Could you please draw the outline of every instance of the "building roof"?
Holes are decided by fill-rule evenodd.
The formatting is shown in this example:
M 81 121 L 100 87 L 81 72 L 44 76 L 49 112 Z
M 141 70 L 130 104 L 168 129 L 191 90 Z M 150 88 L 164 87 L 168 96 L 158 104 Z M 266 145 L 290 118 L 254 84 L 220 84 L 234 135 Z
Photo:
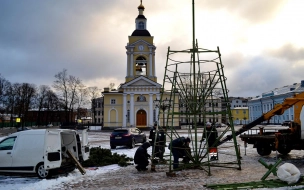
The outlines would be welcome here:
M 295 84 L 287 85 L 286 85 L 282 87 L 276 88 L 272 90 L 265 92 L 260 95 L 259 95 L 252 99 L 253 100 L 255 100 L 268 97 L 280 95 L 286 94 L 292 92 L 303 92 L 304 90 L 304 88 L 302 84 L 300 83 L 293 83 Z
M 233 109 L 238 110 L 243 109 L 241 110 L 246 109 L 248 110 L 250 108 L 246 107 L 236 107 L 231 109 Z
M 134 30 L 131 36 L 151 36 L 148 30 L 136 30 L 138 29 Z
M 139 16 L 135 19 L 145 19 L 147 18 L 143 15 L 137 15 Z

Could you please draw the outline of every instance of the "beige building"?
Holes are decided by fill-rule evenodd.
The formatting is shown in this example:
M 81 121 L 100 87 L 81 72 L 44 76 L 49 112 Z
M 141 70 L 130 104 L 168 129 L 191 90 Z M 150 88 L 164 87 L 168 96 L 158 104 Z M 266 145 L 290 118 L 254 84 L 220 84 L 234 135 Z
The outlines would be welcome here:
M 145 8 L 141 3 L 138 7 L 139 14 L 135 20 L 136 27 L 132 35 L 128 37 L 129 42 L 127 43 L 126 50 L 127 57 L 125 82 L 120 85 L 117 90 L 112 90 L 108 88 L 104 88 L 103 94 L 104 102 L 104 119 L 103 128 L 109 128 L 126 127 L 135 126 L 139 128 L 147 128 L 152 127 L 155 122 L 163 122 L 158 118 L 159 110 L 154 102 L 156 99 L 160 100 L 161 96 L 162 85 L 157 82 L 155 60 L 155 51 L 156 47 L 153 43 L 153 38 L 147 29 L 147 20 L 143 13 Z M 162 97 L 170 99 L 170 93 L 166 96 Z M 174 123 L 174 125 L 178 125 L 178 118 Z M 161 117 L 164 114 L 160 114 Z

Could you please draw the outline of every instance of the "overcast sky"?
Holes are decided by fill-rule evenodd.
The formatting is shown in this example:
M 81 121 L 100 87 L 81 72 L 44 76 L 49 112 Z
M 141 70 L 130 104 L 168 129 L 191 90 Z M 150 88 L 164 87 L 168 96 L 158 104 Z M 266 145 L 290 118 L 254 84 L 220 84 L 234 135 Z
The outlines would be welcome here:
M 13 83 L 32 83 L 38 85 L 52 85 L 56 74 L 66 68 L 68 73 L 81 79 L 86 86 L 96 86 L 101 89 L 108 86 L 112 81 L 117 86 L 125 81 L 127 60 L 125 47 L 128 42 L 128 38 L 135 29 L 135 19 L 138 14 L 138 6 L 141 0 L 42 0 L 0 0 L 0 74 L 6 79 Z M 217 45 L 220 49 L 230 96 L 255 96 L 272 89 L 304 80 L 304 0 L 196 0 L 196 37 L 201 48 L 216 50 Z M 192 0 L 142 0 L 145 7 L 144 15 L 147 19 L 147 28 L 153 37 L 156 48 L 156 61 L 158 82 L 162 84 L 167 51 L 168 47 L 177 50 L 187 49 L 191 48 L 192 38 Z

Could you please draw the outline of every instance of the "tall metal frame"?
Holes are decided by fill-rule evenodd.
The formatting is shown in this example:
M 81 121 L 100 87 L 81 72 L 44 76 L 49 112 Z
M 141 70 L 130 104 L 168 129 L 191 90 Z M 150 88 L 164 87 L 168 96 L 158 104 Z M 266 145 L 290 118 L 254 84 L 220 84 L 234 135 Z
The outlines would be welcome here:
M 158 117 L 159 119 L 157 131 L 165 131 L 168 143 L 177 138 L 183 136 L 188 136 L 191 140 L 189 157 L 191 161 L 188 163 L 180 164 L 180 169 L 189 169 L 197 168 L 205 171 L 211 176 L 211 167 L 221 167 L 241 169 L 240 153 L 235 134 L 226 84 L 227 79 L 224 75 L 224 66 L 222 63 L 220 49 L 211 50 L 199 48 L 195 36 L 195 9 L 194 0 L 192 0 L 193 41 L 191 49 L 181 50 L 172 50 L 168 47 L 167 58 L 163 82 L 163 88 L 160 99 L 157 103 L 157 107 L 164 107 L 166 103 L 166 109 L 159 109 Z M 208 145 L 208 135 L 205 142 L 201 140 L 204 132 L 206 136 L 205 126 L 206 122 L 212 122 L 227 123 L 226 127 L 218 128 L 218 137 L 213 145 Z M 169 166 L 169 175 L 175 172 L 172 168 L 173 160 L 172 150 L 164 156 Z M 218 160 L 210 160 L 210 149 L 214 144 L 218 144 L 217 149 Z M 232 136 L 232 140 L 221 145 L 220 140 L 228 135 Z M 183 121 L 182 126 L 183 130 L 176 130 L 176 120 Z

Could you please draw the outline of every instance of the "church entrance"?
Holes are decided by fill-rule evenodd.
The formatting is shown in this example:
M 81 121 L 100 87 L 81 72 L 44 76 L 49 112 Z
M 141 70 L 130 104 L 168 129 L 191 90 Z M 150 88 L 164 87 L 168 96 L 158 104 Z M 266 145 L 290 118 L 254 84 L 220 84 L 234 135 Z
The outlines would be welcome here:
M 145 110 L 139 110 L 136 115 L 136 125 L 139 126 L 147 126 L 147 115 Z

